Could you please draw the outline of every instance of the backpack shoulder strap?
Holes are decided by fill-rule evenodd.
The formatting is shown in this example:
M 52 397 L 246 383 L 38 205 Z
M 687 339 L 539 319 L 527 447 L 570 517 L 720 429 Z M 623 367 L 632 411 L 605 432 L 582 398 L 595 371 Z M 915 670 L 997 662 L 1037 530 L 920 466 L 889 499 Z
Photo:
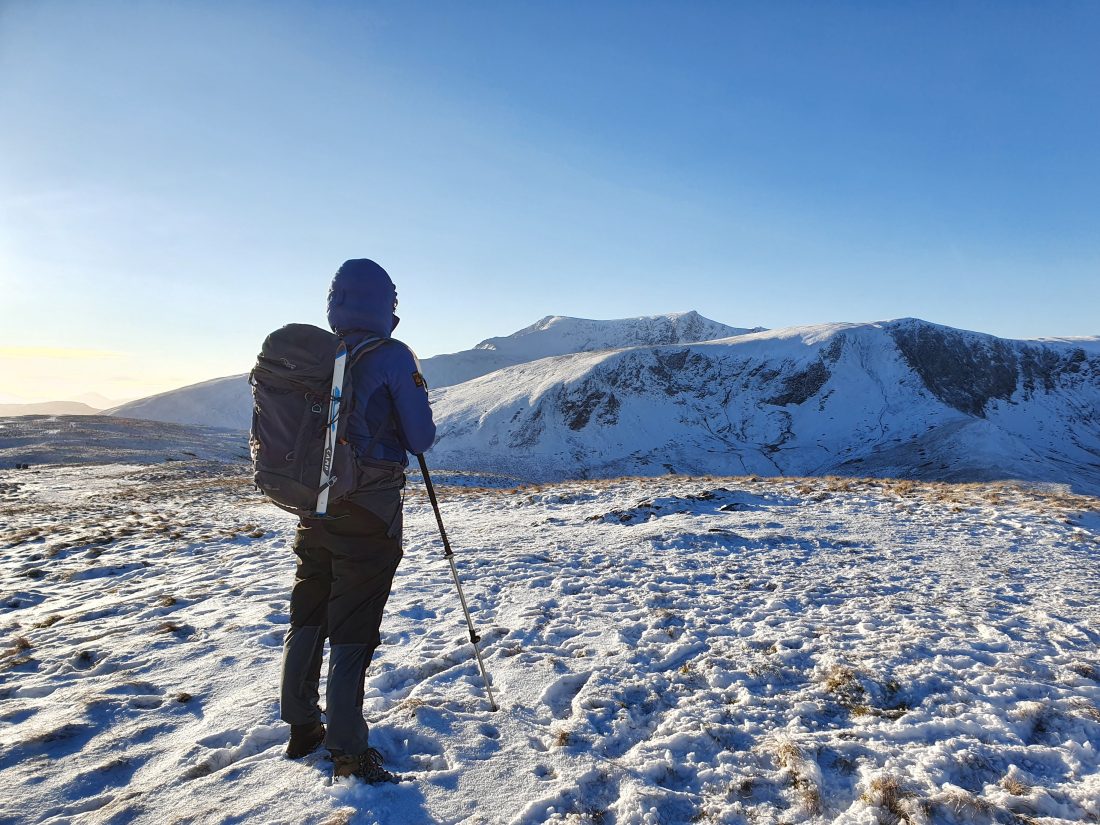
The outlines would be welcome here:
M 351 368 L 366 354 L 396 340 L 386 337 L 370 336 L 359 343 L 350 350 L 348 360 L 348 374 L 350 375 Z M 369 441 L 365 451 L 368 455 L 379 437 L 380 433 L 374 433 Z M 349 415 L 355 407 L 357 400 L 353 394 L 351 404 L 346 408 Z
M 395 344 L 399 345 L 407 351 L 414 361 L 416 373 L 423 381 L 423 377 L 421 373 L 421 365 L 418 357 L 409 345 L 397 339 L 392 339 L 387 339 Z M 427 389 L 427 385 L 425 381 L 424 387 Z
M 357 362 L 363 355 L 384 345 L 394 339 L 372 336 L 363 340 L 350 350 L 349 355 L 349 368 Z

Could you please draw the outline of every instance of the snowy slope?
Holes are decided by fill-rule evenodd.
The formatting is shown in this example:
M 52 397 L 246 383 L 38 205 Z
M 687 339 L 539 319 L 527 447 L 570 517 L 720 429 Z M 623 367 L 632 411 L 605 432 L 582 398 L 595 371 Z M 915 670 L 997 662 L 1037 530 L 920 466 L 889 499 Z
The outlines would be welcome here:
M 1037 339 L 1038 341 L 1046 343 L 1058 343 L 1069 344 L 1082 349 L 1091 354 L 1100 354 L 1100 336 L 1068 336 L 1066 337 L 1053 337 Z
M 245 430 L 251 426 L 252 398 L 247 374 L 214 379 L 130 402 L 104 412 L 108 415 L 129 418 L 143 419 L 182 424 Z
M 1002 485 L 952 485 L 843 479 L 691 479 L 680 477 L 573 483 L 511 491 L 441 489 L 444 514 L 502 710 L 490 714 L 427 503 L 417 484 L 407 496 L 406 551 L 383 626 L 383 644 L 367 675 L 365 708 L 375 744 L 393 768 L 416 778 L 395 787 L 331 781 L 324 751 L 295 763 L 281 757 L 289 729 L 277 719 L 277 674 L 293 568 L 291 517 L 257 499 L 246 475 L 208 465 L 173 463 L 154 467 L 114 465 L 0 472 L 0 821 L 7 823 L 267 823 L 373 825 L 377 823 L 684 825 L 688 823 L 910 823 L 914 825 L 1095 822 L 1100 816 L 1100 513 L 1098 500 Z
M 860 474 L 950 480 L 1010 478 L 1068 483 L 1096 492 L 1100 484 L 1100 357 L 1073 343 L 1011 341 L 908 319 L 872 324 L 835 324 L 770 331 L 696 344 L 574 354 L 516 366 L 432 394 L 440 435 L 431 455 L 437 466 L 510 473 L 520 478 L 552 479 L 665 473 Z
M 522 362 L 565 353 L 648 344 L 667 344 L 699 341 L 741 334 L 750 330 L 731 327 L 705 318 L 692 311 L 666 315 L 606 321 L 549 316 L 533 325 L 508 336 L 487 339 L 471 350 L 424 359 L 421 365 L 429 385 L 433 388 L 447 386 Z M 107 411 L 109 415 L 248 430 L 251 422 L 251 391 L 245 374 L 211 380 L 124 404 Z
M 730 327 L 691 312 L 615 320 L 594 320 L 557 316 L 547 316 L 534 324 L 509 336 L 490 338 L 477 345 L 474 349 L 425 359 L 421 365 L 430 388 L 440 388 L 464 382 L 502 368 L 557 355 L 638 346 L 690 343 L 740 335 L 754 330 Z

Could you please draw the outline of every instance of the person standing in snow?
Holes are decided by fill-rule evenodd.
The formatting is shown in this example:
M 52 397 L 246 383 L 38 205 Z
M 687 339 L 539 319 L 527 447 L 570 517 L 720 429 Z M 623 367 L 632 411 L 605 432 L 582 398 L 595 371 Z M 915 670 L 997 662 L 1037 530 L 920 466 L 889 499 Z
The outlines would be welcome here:
M 333 505 L 327 519 L 301 519 L 293 546 L 298 559 L 290 606 L 290 625 L 284 643 L 281 682 L 281 717 L 292 726 L 286 756 L 300 759 L 324 743 L 333 757 L 334 777 L 357 776 L 369 782 L 397 781 L 382 765 L 382 755 L 368 744 L 368 727 L 362 715 L 365 673 L 381 640 L 379 631 L 383 612 L 402 553 L 403 472 L 395 471 L 393 483 L 357 491 L 347 500 Z M 351 368 L 355 399 L 346 434 L 362 463 L 381 468 L 405 468 L 409 453 L 420 454 L 432 445 L 436 431 L 420 366 L 410 348 L 389 337 L 398 323 L 396 289 L 386 270 L 370 259 L 346 260 L 334 277 L 328 295 L 327 316 L 330 327 L 352 347 L 370 336 L 390 339 L 385 344 L 364 354 Z M 326 707 L 328 728 L 321 723 L 318 701 L 322 655 L 326 637 L 330 645 Z

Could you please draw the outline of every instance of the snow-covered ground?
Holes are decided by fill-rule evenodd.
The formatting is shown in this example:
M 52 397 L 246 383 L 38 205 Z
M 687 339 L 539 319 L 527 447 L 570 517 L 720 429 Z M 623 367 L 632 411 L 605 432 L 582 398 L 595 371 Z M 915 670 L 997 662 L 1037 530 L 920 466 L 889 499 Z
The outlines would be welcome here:
M 144 464 L 195 459 L 226 462 L 250 460 L 247 438 L 237 431 L 95 415 L 37 415 L 0 418 L 0 469 L 18 464 L 99 463 L 117 463 L 121 461 Z
M 426 502 L 418 485 L 409 487 L 405 555 L 383 627 L 384 644 L 368 674 L 366 707 L 374 741 L 392 767 L 415 778 L 395 787 L 331 781 L 323 752 L 296 763 L 281 757 L 288 729 L 279 721 L 275 690 L 292 573 L 291 518 L 259 500 L 239 466 L 176 461 L 157 465 L 48 466 L 0 473 L 0 823 L 246 822 L 255 823 L 844 823 L 1100 822 L 1100 500 L 1053 489 L 841 479 L 659 478 L 566 483 L 508 490 L 443 487 L 443 508 L 502 710 L 490 713 Z

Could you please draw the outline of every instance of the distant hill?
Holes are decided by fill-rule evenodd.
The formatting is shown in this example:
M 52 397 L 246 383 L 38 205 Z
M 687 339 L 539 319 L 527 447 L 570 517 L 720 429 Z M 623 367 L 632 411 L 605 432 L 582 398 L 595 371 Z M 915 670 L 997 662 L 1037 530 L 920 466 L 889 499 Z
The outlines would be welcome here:
M 247 430 L 251 424 L 252 399 L 247 373 L 209 380 L 127 403 L 105 411 L 106 415 L 181 424 Z
M 102 411 L 84 403 L 73 401 L 56 401 L 27 404 L 0 404 L 0 417 L 28 415 L 97 415 Z

